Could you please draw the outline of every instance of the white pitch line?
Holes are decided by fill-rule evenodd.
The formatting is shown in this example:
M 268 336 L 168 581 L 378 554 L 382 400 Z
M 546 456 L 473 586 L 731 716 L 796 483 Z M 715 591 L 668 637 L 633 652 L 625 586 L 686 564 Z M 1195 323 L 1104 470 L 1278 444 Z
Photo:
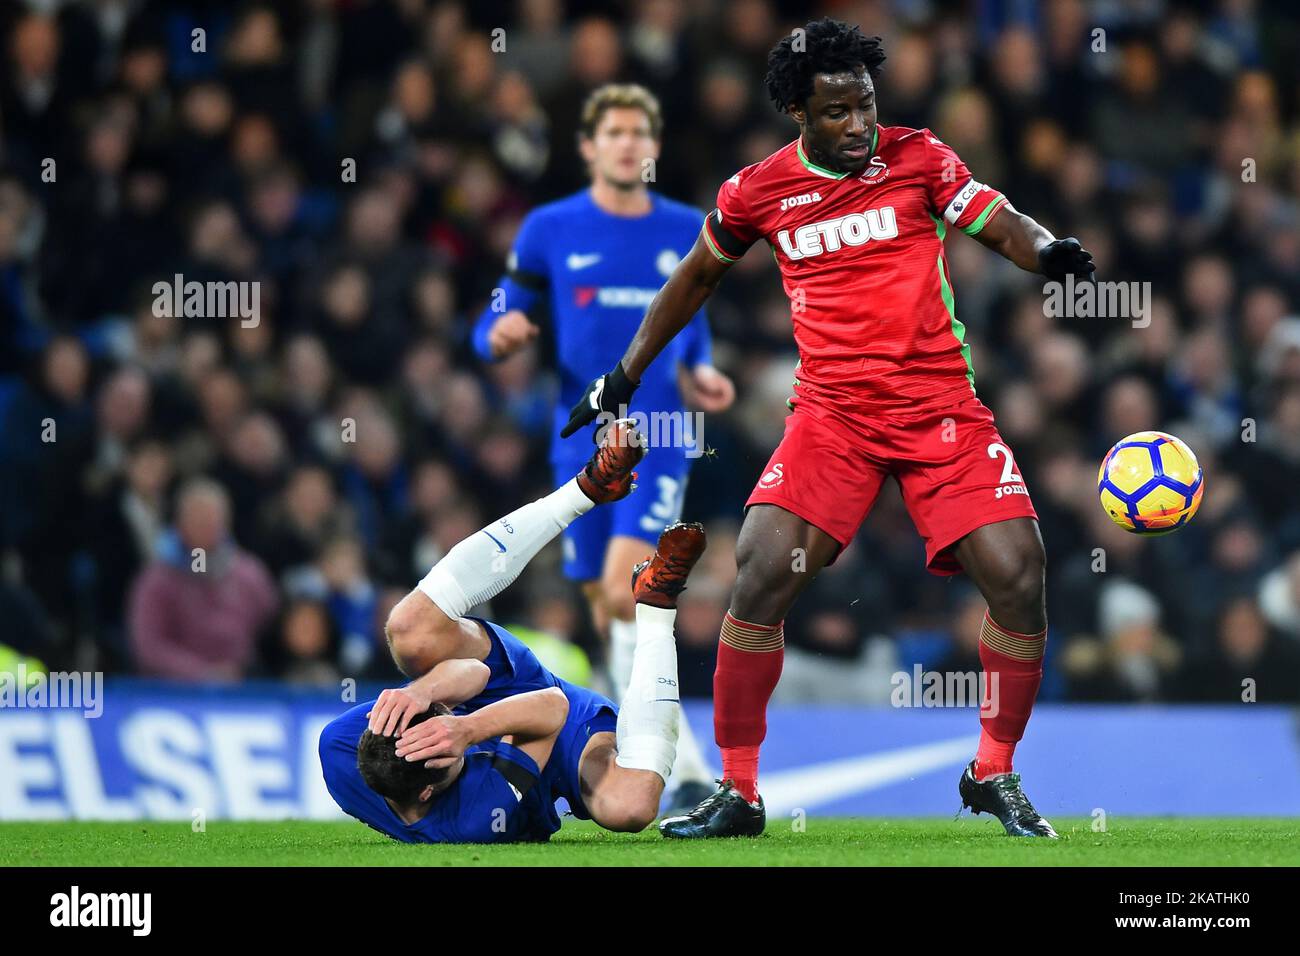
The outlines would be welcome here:
M 978 735 L 972 735 L 863 756 L 836 760 L 762 775 L 760 786 L 769 817 L 786 815 L 796 808 L 808 809 L 857 793 L 870 791 L 950 765 L 963 765 L 970 760 L 978 743 Z

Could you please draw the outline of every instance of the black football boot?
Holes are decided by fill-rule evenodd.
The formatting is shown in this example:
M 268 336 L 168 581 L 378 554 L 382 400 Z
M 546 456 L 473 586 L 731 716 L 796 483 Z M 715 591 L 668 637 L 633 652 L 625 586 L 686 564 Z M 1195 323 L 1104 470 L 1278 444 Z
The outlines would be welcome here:
M 1051 824 L 1038 813 L 1022 789 L 1020 775 L 1016 773 L 997 774 L 982 781 L 975 780 L 972 761 L 964 770 L 958 785 L 963 808 L 968 807 L 976 814 L 987 812 L 997 817 L 1009 836 L 1059 838 Z
M 719 781 L 719 789 L 705 799 L 692 810 L 684 815 L 665 818 L 659 825 L 660 833 L 667 838 L 698 839 L 718 837 L 755 836 L 761 835 L 765 827 L 766 813 L 761 797 L 753 804 L 746 801 L 729 780 Z

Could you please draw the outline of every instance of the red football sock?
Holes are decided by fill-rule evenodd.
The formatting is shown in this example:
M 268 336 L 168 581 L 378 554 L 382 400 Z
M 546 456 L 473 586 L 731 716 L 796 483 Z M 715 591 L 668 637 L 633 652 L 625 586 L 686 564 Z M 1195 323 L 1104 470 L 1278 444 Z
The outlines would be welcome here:
M 721 748 L 723 763 L 723 779 L 732 781 L 737 789 L 746 800 L 753 802 L 757 799 L 757 782 L 760 745 L 734 746 Z
M 1042 677 L 1042 661 L 1046 637 L 1046 629 L 1036 634 L 1023 634 L 1001 627 L 986 611 L 980 637 L 979 652 L 985 676 L 985 695 L 981 709 L 981 738 L 975 761 L 974 774 L 977 780 L 996 774 L 1011 772 L 1015 746 L 1023 736 Z
M 1013 758 L 1016 743 L 1000 741 L 991 736 L 987 728 L 982 727 L 979 745 L 975 761 L 974 775 L 978 781 L 993 775 L 1012 772 Z
M 779 680 L 783 663 L 783 622 L 772 625 L 756 625 L 741 621 L 728 612 L 722 626 L 714 679 L 715 737 L 722 753 L 724 779 L 731 779 L 742 796 L 750 802 L 757 800 L 757 775 L 759 748 L 766 735 L 766 706 Z

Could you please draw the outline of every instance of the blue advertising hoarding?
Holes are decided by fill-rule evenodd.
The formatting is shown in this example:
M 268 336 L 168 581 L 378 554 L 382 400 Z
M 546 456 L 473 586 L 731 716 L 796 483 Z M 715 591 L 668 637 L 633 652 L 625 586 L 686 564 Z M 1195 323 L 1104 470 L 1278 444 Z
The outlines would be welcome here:
M 352 704 L 337 693 L 297 691 L 275 685 L 205 688 L 110 680 L 97 718 L 66 708 L 0 706 L 0 819 L 195 819 L 341 818 L 321 783 L 316 744 L 322 726 Z M 1041 706 L 1016 757 L 1035 802 L 1047 816 L 1088 816 L 1099 809 L 1113 815 L 1300 815 L 1300 721 L 1291 709 L 1252 704 L 1223 707 Z M 818 816 L 949 816 L 957 810 L 956 779 L 978 740 L 977 713 L 968 709 L 800 707 L 772 709 L 762 760 L 762 787 L 771 817 L 803 812 Z M 690 701 L 685 709 L 702 740 L 710 738 L 710 704 Z

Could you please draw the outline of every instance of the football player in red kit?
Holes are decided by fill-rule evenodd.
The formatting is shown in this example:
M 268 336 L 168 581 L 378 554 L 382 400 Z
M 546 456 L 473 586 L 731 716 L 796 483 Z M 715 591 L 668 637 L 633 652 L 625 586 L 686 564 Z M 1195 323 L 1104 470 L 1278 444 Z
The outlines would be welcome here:
M 766 822 L 758 787 L 758 754 L 766 731 L 765 708 L 782 670 L 784 618 L 801 590 L 853 538 L 887 476 L 893 475 L 926 548 L 927 568 L 937 574 L 968 573 L 988 603 L 979 647 L 987 684 L 999 697 L 981 710 L 981 744 L 958 784 L 964 806 L 998 816 L 1009 835 L 1056 836 L 1026 797 L 1011 764 L 1041 680 L 1046 628 L 1043 546 L 1031 500 L 1010 450 L 976 393 L 970 355 L 949 282 L 943 242 L 949 228 L 962 231 L 1022 268 L 1054 278 L 1091 276 L 1094 264 L 1075 238 L 1058 240 L 994 189 L 977 181 L 954 151 L 931 131 L 877 125 L 875 78 L 885 57 L 878 41 L 843 23 L 823 18 L 781 41 L 770 53 L 766 83 L 771 98 L 800 126 L 798 139 L 726 181 L 692 251 L 656 296 L 618 367 L 592 384 L 574 410 L 565 435 L 627 403 L 647 363 L 685 326 L 731 265 L 760 239 L 772 247 L 788 294 L 800 360 L 783 437 L 749 499 L 737 547 L 738 576 L 722 628 L 715 677 L 715 734 L 725 762 L 723 786 L 693 811 L 661 822 L 664 836 L 687 838 L 758 834 Z M 800 548 L 807 564 L 791 559 Z

